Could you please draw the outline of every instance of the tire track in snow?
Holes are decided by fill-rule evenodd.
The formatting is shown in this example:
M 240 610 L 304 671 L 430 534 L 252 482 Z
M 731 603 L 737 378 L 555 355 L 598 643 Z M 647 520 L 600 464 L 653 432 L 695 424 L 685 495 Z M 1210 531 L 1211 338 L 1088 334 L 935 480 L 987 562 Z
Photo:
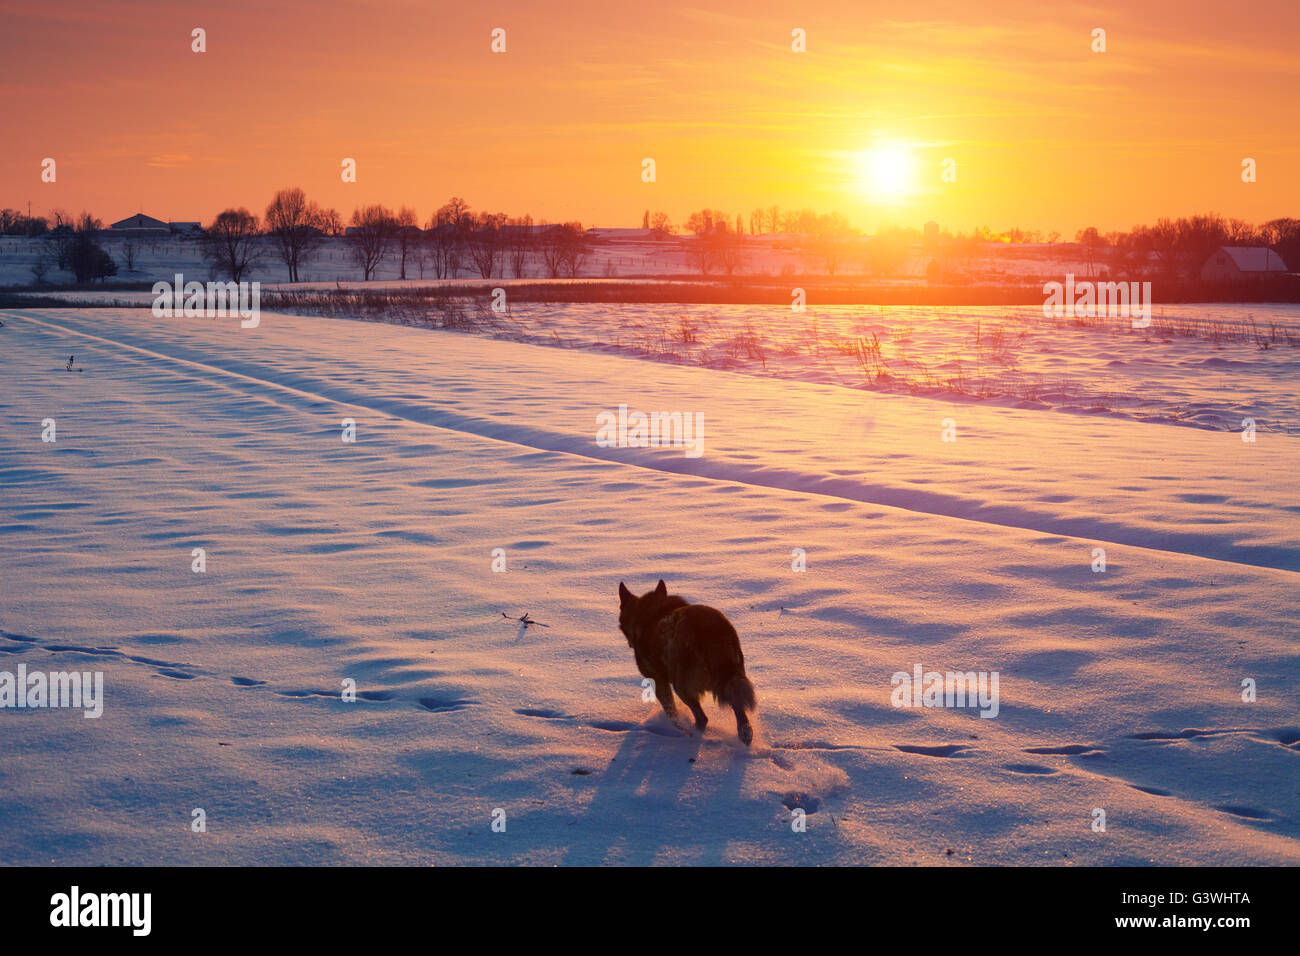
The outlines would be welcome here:
M 478 417 L 439 404 L 432 397 L 428 403 L 382 398 L 299 373 L 285 372 L 269 366 L 216 356 L 202 350 L 171 348 L 171 353 L 157 351 L 154 343 L 128 336 L 113 338 L 49 320 L 30 311 L 6 311 L 4 316 L 25 320 L 50 332 L 77 335 L 176 374 L 222 385 L 300 412 L 302 403 L 329 402 L 430 427 L 526 448 L 639 468 L 662 473 L 739 484 L 774 491 L 836 499 L 1041 534 L 1058 535 L 1096 544 L 1108 544 L 1293 573 L 1300 572 L 1300 548 L 1241 545 L 1201 530 L 1193 532 L 1139 527 L 1100 517 L 1067 517 L 1039 512 L 1025 506 L 994 505 L 949 493 L 904 488 L 789 468 L 704 457 L 692 459 L 647 448 L 599 448 L 592 439 L 546 428 Z

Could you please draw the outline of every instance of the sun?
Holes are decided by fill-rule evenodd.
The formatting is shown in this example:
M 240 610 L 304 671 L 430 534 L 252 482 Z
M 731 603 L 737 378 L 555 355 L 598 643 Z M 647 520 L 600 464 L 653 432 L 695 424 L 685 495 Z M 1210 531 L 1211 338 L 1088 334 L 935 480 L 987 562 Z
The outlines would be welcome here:
M 858 188 L 861 194 L 875 201 L 887 203 L 899 202 L 907 198 L 914 190 L 916 161 L 912 151 L 907 145 L 895 142 L 881 142 L 856 155 L 856 172 Z

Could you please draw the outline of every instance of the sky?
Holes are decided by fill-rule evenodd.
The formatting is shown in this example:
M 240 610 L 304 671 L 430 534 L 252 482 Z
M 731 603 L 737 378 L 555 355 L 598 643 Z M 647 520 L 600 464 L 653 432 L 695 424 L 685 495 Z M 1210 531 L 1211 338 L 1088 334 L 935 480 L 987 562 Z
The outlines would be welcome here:
M 639 226 L 643 210 L 665 211 L 676 224 L 702 206 L 742 214 L 770 205 L 842 212 L 859 229 L 937 221 L 954 233 L 983 225 L 1074 235 L 1079 228 L 1124 229 L 1159 218 L 1211 211 L 1255 222 L 1300 212 L 1300 6 L 1295 0 L 1068 2 L 727 1 L 722 3 L 520 0 L 449 4 L 424 0 L 187 3 L 147 0 L 0 2 L 0 207 L 90 211 L 108 223 L 141 210 L 164 220 L 210 220 L 225 207 L 245 206 L 260 214 L 276 189 L 291 185 L 344 214 L 370 203 L 413 206 L 422 220 L 454 194 L 477 209 L 608 226 Z M 342 159 L 356 160 L 357 182 L 342 182 Z M 41 162 L 56 159 L 56 182 L 41 182 Z M 193 29 L 206 30 L 206 53 L 191 51 Z M 505 29 L 505 53 L 492 53 L 492 29 Z M 1241 181 L 1245 158 L 1256 160 L 1256 182 Z M 805 30 L 806 52 L 792 50 L 794 29 Z M 645 158 L 655 160 L 655 181 L 642 181 Z M 1105 52 L 1093 52 L 1097 28 L 1105 29 Z

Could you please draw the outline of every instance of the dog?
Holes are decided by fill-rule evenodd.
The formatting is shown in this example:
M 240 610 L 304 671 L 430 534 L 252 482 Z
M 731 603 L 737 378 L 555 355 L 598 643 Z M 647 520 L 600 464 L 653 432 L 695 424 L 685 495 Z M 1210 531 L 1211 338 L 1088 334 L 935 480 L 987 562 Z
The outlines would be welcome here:
M 640 674 L 653 680 L 655 694 L 669 718 L 676 721 L 675 691 L 691 710 L 697 730 L 702 734 L 709 720 L 700 706 L 700 695 L 709 691 L 718 703 L 731 707 L 736 717 L 738 738 L 748 747 L 752 744 L 753 730 L 747 714 L 756 708 L 755 689 L 745 673 L 743 656 L 737 632 L 721 612 L 709 606 L 688 603 L 682 597 L 668 594 L 665 582 L 661 579 L 654 590 L 637 597 L 620 581 L 619 588 L 620 605 L 619 626 L 633 651 Z

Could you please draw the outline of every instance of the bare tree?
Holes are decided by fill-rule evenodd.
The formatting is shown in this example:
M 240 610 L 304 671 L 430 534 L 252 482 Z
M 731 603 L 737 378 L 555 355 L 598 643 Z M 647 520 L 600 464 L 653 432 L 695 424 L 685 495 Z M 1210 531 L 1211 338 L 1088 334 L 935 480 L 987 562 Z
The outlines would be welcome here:
M 406 279 L 406 268 L 408 257 L 415 247 L 420 235 L 415 211 L 409 207 L 404 206 L 399 209 L 394 222 L 397 244 L 400 257 L 400 264 L 399 279 Z
M 203 255 L 220 273 L 227 274 L 236 282 L 240 281 L 251 266 L 260 256 L 258 218 L 248 210 L 241 207 L 228 209 L 219 214 L 208 228 L 202 243 Z
M 431 218 L 426 230 L 426 239 L 437 278 L 456 278 L 459 272 L 466 236 L 472 225 L 472 216 L 468 203 L 459 197 L 453 197 L 439 208 Z
M 481 278 L 489 278 L 499 273 L 504 243 L 501 228 L 507 218 L 502 214 L 481 213 L 475 220 L 472 230 L 468 233 L 468 253 L 475 269 Z
M 590 253 L 586 235 L 580 223 L 576 222 L 567 223 L 565 228 L 564 255 L 564 268 L 566 275 L 570 278 L 577 278 Z
M 325 212 L 313 202 L 309 201 L 301 188 L 278 190 L 267 208 L 265 216 L 267 232 L 276 240 L 279 254 L 288 269 L 290 282 L 299 282 L 299 267 L 307 262 L 321 243 L 327 222 Z
M 531 214 L 509 221 L 506 248 L 506 252 L 513 276 L 517 278 L 524 277 L 534 242 L 534 227 Z
M 589 254 L 585 235 L 579 222 L 571 222 L 564 224 L 544 227 L 539 240 L 539 247 L 544 266 L 552 278 L 557 278 L 562 276 L 577 277 Z
M 332 208 L 321 210 L 320 230 L 328 237 L 339 237 L 343 235 L 345 228 L 341 216 L 338 211 Z
M 1091 226 L 1077 231 L 1075 241 L 1082 247 L 1086 257 L 1087 274 L 1092 277 L 1094 270 L 1094 264 L 1098 254 L 1104 245 L 1104 241 L 1096 228 Z
M 817 217 L 811 250 L 822 259 L 830 276 L 834 276 L 839 265 L 843 259 L 853 235 L 853 231 L 848 221 L 842 214 L 837 212 Z
M 651 218 L 651 228 L 665 235 L 672 235 L 675 229 L 667 214 L 663 212 L 655 212 Z
M 351 220 L 352 227 L 347 236 L 353 260 L 363 271 L 363 281 L 370 281 L 378 267 L 389 251 L 396 233 L 396 217 L 389 208 L 376 204 L 354 211 Z
M 458 272 L 461 243 L 461 237 L 456 227 L 449 223 L 439 223 L 435 216 L 426 229 L 425 240 L 436 277 L 440 279 L 455 278 Z
M 739 253 L 731 236 L 727 216 L 719 210 L 705 208 L 691 214 L 687 221 L 687 228 L 695 235 L 688 248 L 689 257 L 699 268 L 702 275 L 707 275 L 714 264 L 719 264 L 730 273 L 738 263 Z

